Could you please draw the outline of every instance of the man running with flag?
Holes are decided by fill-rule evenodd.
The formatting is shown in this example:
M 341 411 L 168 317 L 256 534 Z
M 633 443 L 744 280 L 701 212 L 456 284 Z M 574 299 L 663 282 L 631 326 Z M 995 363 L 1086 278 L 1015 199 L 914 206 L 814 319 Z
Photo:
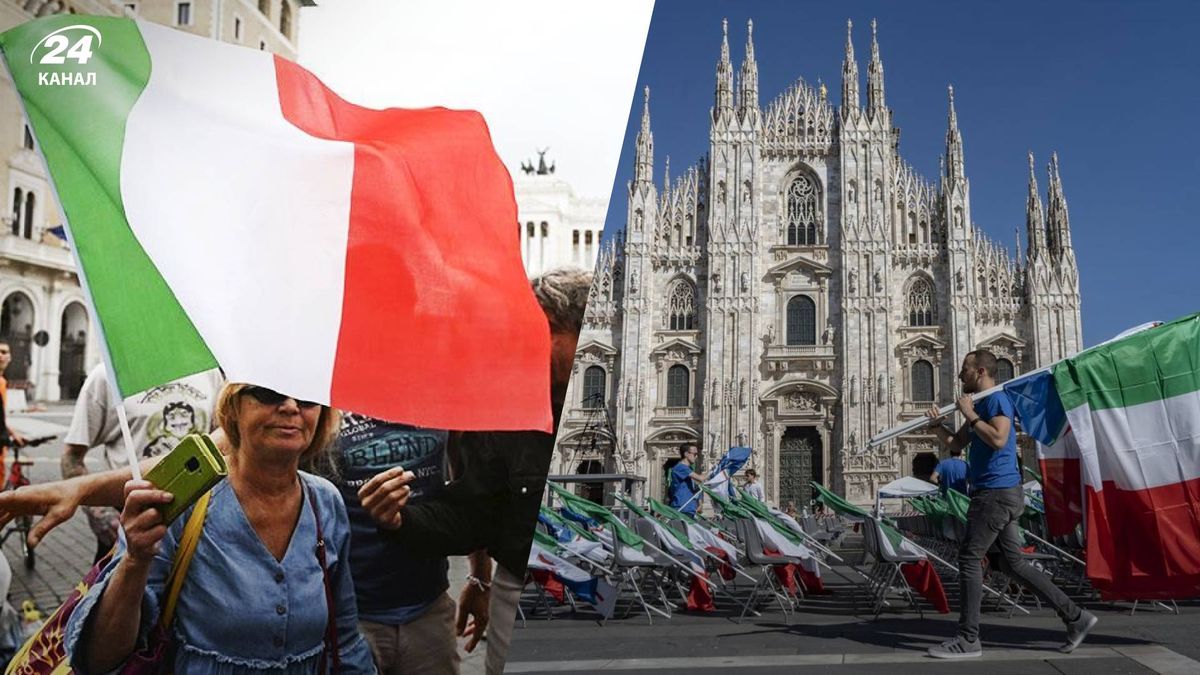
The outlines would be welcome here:
M 1024 510 L 1014 420 L 1014 407 L 1007 394 L 1001 390 L 974 403 L 971 394 L 995 387 L 997 359 L 989 350 L 977 350 L 966 354 L 960 373 L 963 395 L 957 401 L 958 409 L 966 421 L 954 434 L 943 426 L 944 418 L 935 406 L 927 413 L 931 430 L 953 451 L 968 446 L 968 474 L 971 496 L 966 533 L 959 552 L 961 611 L 957 636 L 927 651 L 934 658 L 957 659 L 982 656 L 979 634 L 983 556 L 997 542 L 1009 574 L 1051 605 L 1067 627 L 1067 642 L 1059 650 L 1069 654 L 1080 644 L 1097 621 L 1096 616 L 1078 607 L 1043 573 L 1023 559 L 1017 520 Z

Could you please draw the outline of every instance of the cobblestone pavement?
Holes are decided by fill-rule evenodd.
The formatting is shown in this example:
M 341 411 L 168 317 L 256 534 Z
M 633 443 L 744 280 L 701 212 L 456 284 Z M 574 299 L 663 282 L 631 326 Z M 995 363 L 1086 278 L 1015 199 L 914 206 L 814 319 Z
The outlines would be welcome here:
M 13 572 L 13 578 L 8 597 L 14 607 L 20 608 L 23 601 L 32 599 L 45 614 L 52 612 L 91 566 L 96 547 L 96 542 L 82 513 L 77 513 L 75 517 L 59 527 L 39 545 L 35 552 L 36 561 L 33 569 L 27 569 L 23 561 L 20 539 L 21 535 L 10 526 L 6 529 L 3 550 Z M 22 453 L 23 458 L 32 458 L 34 462 L 30 476 L 31 482 L 38 483 L 60 479 L 59 459 L 63 448 L 61 435 L 54 440 Z M 30 414 L 26 416 L 67 427 L 70 421 L 71 405 L 55 404 L 47 412 Z M 91 470 L 101 470 L 104 462 L 98 457 L 89 457 L 87 463 Z

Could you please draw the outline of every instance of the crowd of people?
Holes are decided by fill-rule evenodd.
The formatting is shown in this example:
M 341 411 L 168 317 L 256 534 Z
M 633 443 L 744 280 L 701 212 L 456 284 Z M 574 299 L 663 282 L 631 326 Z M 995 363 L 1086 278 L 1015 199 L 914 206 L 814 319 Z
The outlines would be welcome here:
M 144 481 L 132 481 L 117 417 L 101 367 L 90 374 L 78 401 L 62 461 L 64 480 L 0 495 L 0 520 L 29 512 L 42 515 L 29 538 L 34 544 L 84 506 L 97 537 L 98 578 L 72 613 L 64 636 L 71 663 L 78 672 L 105 672 L 142 657 L 146 644 L 162 638 L 161 616 L 174 616 L 165 632 L 176 672 L 319 672 L 458 673 L 460 636 L 469 652 L 487 635 L 487 672 L 502 672 L 524 578 L 526 561 L 553 446 L 553 434 L 541 432 L 451 432 L 410 427 L 338 411 L 249 383 L 222 383 L 219 372 L 201 374 L 151 390 L 123 402 L 144 470 L 189 433 L 211 430 L 226 459 L 229 475 L 173 524 L 163 525 L 157 508 L 172 497 Z M 566 391 L 592 274 L 575 270 L 555 270 L 533 280 L 533 291 L 546 315 L 551 333 L 551 400 L 556 424 Z M 470 571 L 457 602 L 449 596 L 449 556 L 468 556 Z M 88 475 L 82 461 L 90 448 L 103 448 L 109 471 Z M 190 561 L 178 590 L 172 590 L 172 573 L 181 557 Z M 123 535 L 110 556 L 118 524 Z M 189 528 L 201 534 L 189 545 Z
M 143 470 L 190 433 L 211 431 L 225 457 L 229 474 L 179 519 L 165 525 L 157 508 L 173 498 L 147 481 L 131 481 L 127 454 L 103 367 L 91 372 L 79 396 L 62 459 L 63 480 L 0 494 L 0 520 L 34 512 L 43 516 L 29 536 L 33 544 L 84 506 L 96 533 L 98 576 L 71 614 L 63 638 L 72 665 L 80 672 L 109 672 L 140 658 L 154 640 L 169 642 L 173 668 L 182 672 L 327 672 L 458 673 L 460 637 L 469 652 L 487 635 L 487 672 L 502 672 L 525 573 L 525 566 L 553 445 L 553 435 L 542 432 L 454 432 L 417 428 L 338 411 L 253 384 L 222 381 L 220 372 L 203 373 L 150 390 L 123 402 Z M 956 637 L 928 651 L 937 658 L 978 657 L 983 558 L 995 544 L 1006 572 L 1053 607 L 1068 629 L 1063 652 L 1076 648 L 1097 622 L 1021 556 L 1017 521 L 1023 506 L 1012 402 L 1001 392 L 972 401 L 972 394 L 995 386 L 996 358 L 984 349 L 967 354 L 959 374 L 964 394 L 956 406 L 965 421 L 958 430 L 947 429 L 937 408 L 928 411 L 929 426 L 950 452 L 932 474 L 942 490 L 955 489 L 971 495 L 967 526 L 959 555 L 962 608 Z M 552 335 L 551 396 L 556 425 L 564 401 L 591 275 L 561 269 L 534 280 L 534 291 L 546 314 Z M 702 504 L 697 444 L 685 443 L 669 472 L 668 503 L 693 515 Z M 449 556 L 468 556 L 470 569 L 457 602 L 449 594 Z M 89 475 L 82 460 L 91 448 L 102 448 L 108 471 Z M 764 494 L 755 469 L 748 469 L 743 489 L 761 501 Z M 14 446 L 23 440 L 0 423 Z

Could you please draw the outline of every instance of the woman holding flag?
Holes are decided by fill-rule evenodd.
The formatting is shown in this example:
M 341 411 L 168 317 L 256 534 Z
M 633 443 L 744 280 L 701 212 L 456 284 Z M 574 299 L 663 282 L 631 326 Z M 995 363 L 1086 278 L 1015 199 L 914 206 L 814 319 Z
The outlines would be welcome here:
M 353 586 L 347 561 L 350 535 L 346 511 L 337 490 L 326 480 L 299 471 L 300 462 L 328 447 L 341 417 L 337 411 L 260 387 L 228 383 L 219 396 L 216 415 L 232 449 L 227 457 L 229 475 L 210 492 L 202 530 L 179 594 L 173 626 L 166 629 L 170 662 L 153 664 L 153 668 L 192 673 L 325 673 L 330 660 L 336 672 L 375 673 L 369 650 L 358 630 Z M 130 481 L 125 487 L 127 498 L 121 518 L 124 535 L 120 550 L 73 613 L 66 629 L 65 644 L 76 672 L 107 672 L 128 663 L 156 623 L 166 595 L 166 583 L 190 510 L 167 528 L 154 506 L 168 503 L 173 496 L 142 481 Z

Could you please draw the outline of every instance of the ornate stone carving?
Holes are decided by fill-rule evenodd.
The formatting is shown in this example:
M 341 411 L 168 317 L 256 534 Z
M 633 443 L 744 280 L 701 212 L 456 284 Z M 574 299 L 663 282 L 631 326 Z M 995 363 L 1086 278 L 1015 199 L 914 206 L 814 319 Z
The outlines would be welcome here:
M 877 377 L 877 403 L 882 404 L 886 403 L 887 399 L 887 377 L 880 373 Z
M 857 404 L 857 376 L 852 376 L 850 380 L 849 395 L 849 402 L 852 404 Z
M 813 393 L 805 392 L 792 392 L 784 397 L 784 403 L 787 408 L 803 412 L 816 412 L 821 410 L 821 403 L 819 397 Z
M 742 378 L 739 388 L 739 408 L 745 409 L 748 404 L 748 397 L 747 382 L 745 378 Z
M 857 292 L 857 277 L 856 272 L 852 271 L 848 272 L 847 291 L 852 294 Z

